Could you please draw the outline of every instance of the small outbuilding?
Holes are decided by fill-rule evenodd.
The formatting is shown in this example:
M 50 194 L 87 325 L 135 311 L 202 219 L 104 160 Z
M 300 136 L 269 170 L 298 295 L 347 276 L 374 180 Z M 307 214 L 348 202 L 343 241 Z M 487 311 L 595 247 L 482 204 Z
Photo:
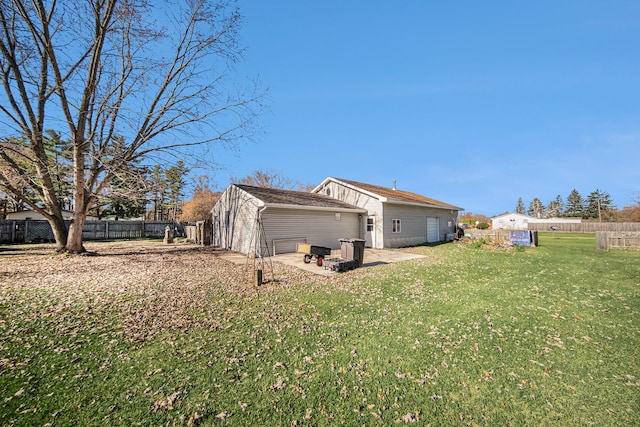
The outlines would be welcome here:
M 367 211 L 356 206 L 325 195 L 287 190 L 232 184 L 223 193 L 212 209 L 212 233 L 213 245 L 226 249 L 247 254 L 254 254 L 259 257 L 291 252 L 295 252 L 299 243 L 311 244 L 336 249 L 340 248 L 340 238 L 363 238 Z
M 579 224 L 583 221 L 579 218 L 559 218 L 555 217 L 551 218 L 539 218 L 517 213 L 508 213 L 492 218 L 492 229 L 521 230 L 525 230 L 529 229 L 529 223 L 542 224 Z

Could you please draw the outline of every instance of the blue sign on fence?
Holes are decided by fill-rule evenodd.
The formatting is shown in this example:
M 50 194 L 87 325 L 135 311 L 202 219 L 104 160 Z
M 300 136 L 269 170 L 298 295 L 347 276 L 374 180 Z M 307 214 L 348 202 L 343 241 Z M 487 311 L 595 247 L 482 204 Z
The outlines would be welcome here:
M 530 231 L 526 230 L 520 230 L 518 231 L 509 231 L 509 238 L 512 244 L 518 246 L 531 246 L 531 236 Z

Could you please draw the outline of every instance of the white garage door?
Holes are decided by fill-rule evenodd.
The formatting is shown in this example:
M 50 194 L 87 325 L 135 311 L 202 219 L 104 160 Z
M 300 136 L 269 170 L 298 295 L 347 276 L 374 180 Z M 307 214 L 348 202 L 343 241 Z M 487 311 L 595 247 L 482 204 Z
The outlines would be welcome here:
M 427 217 L 427 242 L 430 243 L 439 241 L 439 223 L 438 218 L 434 217 Z

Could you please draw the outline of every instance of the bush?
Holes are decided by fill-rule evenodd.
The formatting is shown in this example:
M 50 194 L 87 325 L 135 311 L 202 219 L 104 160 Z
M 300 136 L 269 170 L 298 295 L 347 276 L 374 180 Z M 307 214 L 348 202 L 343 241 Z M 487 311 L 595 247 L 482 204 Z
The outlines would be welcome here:
M 488 223 L 481 222 L 483 223 L 479 223 L 476 228 L 482 230 L 490 228 Z
M 480 239 L 476 239 L 472 241 L 469 245 L 470 248 L 476 249 L 480 248 L 486 243 L 485 239 L 481 238 Z

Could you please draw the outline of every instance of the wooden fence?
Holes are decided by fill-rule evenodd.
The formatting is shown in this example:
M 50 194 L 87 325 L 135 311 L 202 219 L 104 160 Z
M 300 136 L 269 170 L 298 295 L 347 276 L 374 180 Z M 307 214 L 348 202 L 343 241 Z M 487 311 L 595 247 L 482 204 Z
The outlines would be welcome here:
M 515 241 L 512 237 L 511 232 L 517 232 L 517 230 L 504 230 L 506 229 L 489 230 L 474 229 L 465 231 L 465 236 L 472 239 L 487 239 L 499 243 L 504 243 L 508 242 L 515 243 Z M 525 233 L 531 232 L 529 235 L 531 246 L 538 246 L 538 232 L 529 230 L 520 230 Z
M 196 223 L 196 225 L 188 226 L 185 227 L 185 231 L 187 240 L 191 241 L 197 244 L 204 245 L 212 245 L 212 223 L 209 219 L 209 221 L 201 221 Z
M 611 248 L 632 249 L 640 249 L 640 232 L 616 232 L 598 231 L 596 234 L 596 248 L 602 250 L 607 250 Z
M 174 236 L 184 235 L 184 227 L 173 221 L 122 221 L 101 220 L 97 221 L 87 221 L 83 228 L 83 240 L 106 240 L 152 238 L 164 238 L 166 226 L 174 230 Z M 7 220 L 0 222 L 0 243 L 25 243 L 54 241 L 54 237 L 49 222 L 42 220 Z M 71 222 L 66 222 L 67 228 Z
M 580 223 L 528 223 L 528 229 L 534 231 L 547 231 L 568 232 L 591 233 L 595 233 L 599 231 L 612 232 L 640 232 L 640 223 L 597 222 L 584 222 Z

